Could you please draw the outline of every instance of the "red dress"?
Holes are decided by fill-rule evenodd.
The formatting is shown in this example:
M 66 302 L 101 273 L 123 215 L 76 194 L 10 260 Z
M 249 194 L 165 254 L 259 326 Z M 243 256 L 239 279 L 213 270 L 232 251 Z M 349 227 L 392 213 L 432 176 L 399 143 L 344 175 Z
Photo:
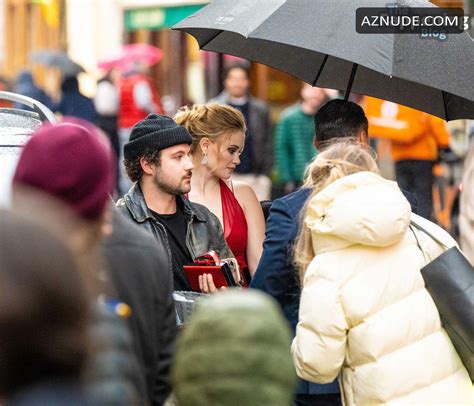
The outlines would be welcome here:
M 250 276 L 246 260 L 246 252 L 248 237 L 248 228 L 245 213 L 234 195 L 233 191 L 222 181 L 220 180 L 220 186 L 223 224 L 224 232 L 224 236 L 228 245 L 235 257 L 239 265 L 241 274 L 247 287 Z

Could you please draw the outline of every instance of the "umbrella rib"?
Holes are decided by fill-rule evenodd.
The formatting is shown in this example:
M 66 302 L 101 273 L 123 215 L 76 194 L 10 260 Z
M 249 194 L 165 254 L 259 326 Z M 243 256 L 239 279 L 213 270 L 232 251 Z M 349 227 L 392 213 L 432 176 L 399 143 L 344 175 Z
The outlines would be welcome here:
M 445 91 L 441 90 L 442 98 L 443 102 L 443 106 L 445 114 L 445 121 L 449 121 L 448 119 L 448 115 L 446 106 L 446 102 L 445 95 L 446 97 Z
M 347 101 L 351 92 L 352 87 L 355 76 L 358 66 L 358 64 L 354 63 L 353 64 L 350 77 L 347 85 L 345 94 L 344 99 L 346 101 Z
M 316 84 L 320 76 L 321 75 L 325 65 L 329 56 L 330 55 L 326 54 L 322 63 L 317 74 L 315 79 L 312 84 L 313 87 L 317 85 Z
M 206 46 L 212 41 L 219 35 L 223 32 L 223 30 L 219 30 L 217 34 L 213 36 L 207 41 L 201 45 L 201 49 L 204 49 L 205 45 Z

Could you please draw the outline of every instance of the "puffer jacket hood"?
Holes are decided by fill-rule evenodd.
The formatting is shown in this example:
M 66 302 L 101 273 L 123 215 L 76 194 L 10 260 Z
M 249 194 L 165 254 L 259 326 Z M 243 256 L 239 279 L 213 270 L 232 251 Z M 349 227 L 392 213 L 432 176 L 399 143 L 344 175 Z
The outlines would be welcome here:
M 344 248 L 357 244 L 378 247 L 383 247 L 391 245 L 401 240 L 409 227 L 411 211 L 410 205 L 395 182 L 386 180 L 371 172 L 360 172 L 340 179 L 331 184 L 315 196 L 308 205 L 305 222 L 312 232 L 314 251 L 318 253 Z

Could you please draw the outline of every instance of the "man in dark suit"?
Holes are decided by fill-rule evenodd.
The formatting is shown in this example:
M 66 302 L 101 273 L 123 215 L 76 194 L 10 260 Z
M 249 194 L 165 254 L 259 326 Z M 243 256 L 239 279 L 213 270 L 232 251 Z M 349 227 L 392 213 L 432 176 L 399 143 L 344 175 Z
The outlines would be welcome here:
M 299 230 L 301 212 L 311 193 L 311 189 L 302 188 L 273 202 L 266 225 L 266 237 L 262 257 L 249 287 L 262 290 L 275 298 L 280 304 L 286 317 L 294 331 L 298 322 L 300 290 L 298 279 L 298 274 L 293 264 L 293 245 Z M 368 144 L 368 121 L 362 108 L 355 103 L 336 99 L 325 104 L 315 115 L 315 134 L 314 143 L 318 150 L 324 149 L 325 145 L 339 138 L 352 138 L 364 144 Z M 322 385 L 299 380 L 295 398 L 295 405 L 340 405 L 341 402 L 337 380 L 329 384 Z M 415 212 L 416 204 L 413 197 L 405 194 Z

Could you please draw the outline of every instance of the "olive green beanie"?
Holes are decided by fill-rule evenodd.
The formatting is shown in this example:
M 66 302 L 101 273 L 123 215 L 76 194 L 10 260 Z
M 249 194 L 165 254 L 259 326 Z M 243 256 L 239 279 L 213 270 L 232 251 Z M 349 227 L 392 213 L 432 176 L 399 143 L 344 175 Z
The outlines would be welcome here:
M 295 374 L 290 353 L 291 336 L 289 329 L 276 302 L 268 296 L 256 291 L 246 290 L 221 292 L 201 300 L 178 341 L 172 373 L 173 389 L 179 406 L 262 406 L 266 405 L 279 406 L 287 406 L 291 404 L 295 381 Z

